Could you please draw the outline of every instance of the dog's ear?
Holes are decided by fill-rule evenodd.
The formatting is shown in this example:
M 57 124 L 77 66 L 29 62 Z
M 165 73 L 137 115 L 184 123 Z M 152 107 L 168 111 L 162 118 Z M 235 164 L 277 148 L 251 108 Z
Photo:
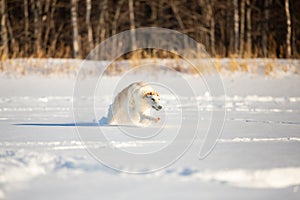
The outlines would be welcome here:
M 159 96 L 158 92 L 156 91 L 154 91 L 150 93 L 150 95 L 154 95 Z
M 153 92 L 146 92 L 145 91 L 144 96 L 150 96 L 155 95 L 159 96 L 159 94 L 155 91 L 151 91 Z
M 151 94 L 149 92 L 145 92 L 144 95 L 144 97 L 146 97 Z

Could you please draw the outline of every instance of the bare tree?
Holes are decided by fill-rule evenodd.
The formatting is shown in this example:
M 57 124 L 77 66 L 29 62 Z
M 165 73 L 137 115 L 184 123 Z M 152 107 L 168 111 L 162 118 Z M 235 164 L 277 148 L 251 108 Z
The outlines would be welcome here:
M 252 7 L 251 2 L 251 0 L 246 0 L 247 8 L 246 16 L 247 20 L 247 37 L 246 35 L 247 41 L 247 52 L 251 57 L 252 51 L 252 27 L 251 22 L 252 24 L 251 16 L 252 10 L 251 5 Z
M 16 42 L 16 40 L 13 32 L 13 28 L 10 22 L 9 18 L 6 19 L 6 23 L 8 34 L 8 36 L 11 48 L 10 49 L 12 52 L 13 57 L 17 56 L 19 52 L 19 46 Z
M 25 56 L 29 55 L 28 54 L 28 50 L 29 38 L 29 19 L 28 4 L 28 0 L 24 0 L 24 16 L 25 28 L 24 32 L 25 30 L 25 41 L 24 48 Z
M 193 1 L 185 0 L 168 0 L 156 1 L 134 0 L 116 0 L 112 1 L 106 0 L 99 1 L 87 0 L 0 0 L 0 46 L 0 51 L 3 57 L 32 56 L 79 57 L 86 56 L 94 45 L 119 32 L 130 29 L 134 31 L 135 27 L 148 26 L 161 26 L 181 31 L 204 45 L 212 55 L 221 56 L 269 56 L 273 55 L 298 58 L 300 46 L 298 39 L 300 35 L 300 1 L 294 0 L 267 0 L 263 1 L 255 0 L 197 0 Z M 134 33 L 125 40 L 132 41 L 133 47 L 138 43 Z M 116 40 L 113 51 L 117 50 L 122 43 Z M 85 34 L 86 40 L 81 40 L 81 34 Z M 99 56 L 103 53 L 108 54 L 108 52 L 97 52 Z
M 240 42 L 239 40 L 240 55 L 244 56 L 244 42 L 245 26 L 245 0 L 241 0 L 241 15 L 240 20 L 241 18 L 240 25 Z
M 31 9 L 33 13 L 34 19 L 34 48 L 35 46 L 34 51 L 36 55 L 40 56 L 41 52 L 41 47 L 42 31 L 41 16 L 42 10 L 41 1 L 39 1 L 31 0 Z
M 185 28 L 183 21 L 179 14 L 179 12 L 177 6 L 174 1 L 175 0 L 172 0 L 171 3 L 171 7 L 173 11 L 173 12 L 175 15 L 175 17 L 178 23 L 181 30 L 184 30 Z
M 113 36 L 117 33 L 117 29 L 120 16 L 121 12 L 122 5 L 123 5 L 125 0 L 120 0 L 119 2 L 118 0 L 116 11 L 114 17 L 114 19 L 112 23 L 112 36 Z M 113 51 L 117 53 L 119 48 L 118 47 L 119 44 L 117 44 L 117 40 L 116 37 L 113 41 L 113 49 L 114 47 Z
M 57 0 L 46 0 L 45 11 L 44 10 L 45 15 L 43 16 L 43 20 L 46 20 L 46 29 L 44 34 L 43 43 L 43 48 L 44 46 L 45 50 L 50 42 L 48 41 L 52 39 L 50 34 L 52 29 L 54 33 L 55 31 L 54 16 L 56 8 L 56 4 Z M 52 49 L 49 48 L 48 51 L 48 55 L 50 50 L 50 53 Z
M 239 15 L 238 4 L 238 0 L 233 0 L 234 16 L 234 53 L 236 54 L 238 53 L 239 43 Z
M 6 0 L 1 0 L 1 36 L 3 37 L 1 37 L 3 45 L 3 51 L 2 51 L 4 56 L 8 56 L 9 51 L 8 42 L 8 38 L 7 23 L 6 25 L 7 21 L 7 15 L 6 10 L 7 12 L 6 5 Z
M 99 45 L 100 43 L 101 42 L 105 40 L 105 36 L 107 32 L 106 28 L 107 29 L 105 21 L 108 10 L 108 0 L 104 0 L 99 4 L 99 8 L 100 14 L 98 20 L 99 20 L 97 25 L 95 39 L 96 44 L 94 45 Z M 99 52 L 100 49 L 98 48 L 96 49 L 97 59 L 101 55 L 103 59 L 103 57 L 105 52 Z
M 135 19 L 134 8 L 134 4 L 133 0 L 129 0 L 128 2 L 129 10 L 130 25 L 131 33 L 131 37 L 132 49 L 135 49 L 136 47 L 135 29 Z
M 101 2 L 99 10 L 101 10 L 101 13 L 99 19 L 98 31 L 97 32 L 99 33 L 99 37 L 97 37 L 96 42 L 98 43 L 102 41 L 105 39 L 106 28 L 105 25 L 105 17 L 107 10 L 108 6 L 107 3 L 108 5 L 108 0 L 105 0 Z M 100 41 L 99 40 L 100 38 Z
M 292 11 L 292 25 L 291 23 L 292 29 L 292 49 L 293 55 L 297 55 L 298 54 L 297 47 L 298 38 L 297 37 L 297 20 L 295 14 L 296 16 L 295 11 L 295 7 L 294 7 L 295 2 L 291 1 L 291 3 L 290 7 Z
M 291 55 L 291 20 L 289 4 L 289 0 L 285 0 L 285 5 L 286 21 L 287 26 L 286 41 L 286 57 L 288 57 L 288 59 Z
M 93 33 L 91 24 L 90 20 L 91 16 L 91 12 L 92 8 L 91 0 L 86 0 L 86 23 L 88 35 L 88 44 L 89 50 L 93 49 Z
M 231 52 L 234 52 L 234 43 L 233 45 L 234 38 L 233 25 L 232 21 L 233 23 L 231 12 L 232 14 L 232 0 L 228 0 L 224 3 L 226 3 L 225 8 L 226 6 L 225 10 L 227 10 L 225 17 L 226 19 L 226 26 L 225 30 L 226 30 L 225 38 L 225 42 L 226 56 L 229 56 Z
M 115 35 L 117 32 L 117 27 L 121 11 L 122 6 L 124 2 L 124 0 L 119 0 L 117 4 L 115 15 L 114 14 L 114 19 L 112 23 L 112 35 Z
M 214 1 L 212 0 L 206 0 L 207 10 L 207 14 L 209 22 L 210 32 L 209 30 L 210 38 L 210 43 L 211 51 L 212 55 L 215 55 L 215 22 L 213 9 L 213 5 Z
M 71 17 L 73 33 L 73 57 L 76 58 L 81 57 L 80 46 L 80 42 L 78 26 L 77 6 L 78 6 L 77 0 L 71 0 L 72 5 L 71 8 Z
M 268 25 L 269 17 L 269 0 L 264 0 L 266 1 L 261 1 L 262 5 L 262 10 L 263 14 L 262 21 L 262 53 L 265 58 L 267 56 L 268 48 L 268 37 L 269 23 Z
M 151 8 L 151 15 L 150 19 L 155 25 L 157 22 L 158 12 L 158 8 L 159 2 L 153 1 L 149 1 Z

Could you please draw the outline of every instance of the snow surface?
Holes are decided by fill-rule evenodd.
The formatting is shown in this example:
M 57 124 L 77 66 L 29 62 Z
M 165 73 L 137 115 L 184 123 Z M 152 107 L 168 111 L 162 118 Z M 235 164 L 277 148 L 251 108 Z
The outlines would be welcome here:
M 278 76 L 266 76 L 262 73 L 229 72 L 224 70 L 222 77 L 225 89 L 225 104 L 220 106 L 218 97 L 212 97 L 204 86 L 193 76 L 186 76 L 190 83 L 196 85 L 200 92 L 196 97 L 180 96 L 180 106 L 174 96 L 166 91 L 160 91 L 167 125 L 160 136 L 155 136 L 152 140 L 131 138 L 125 140 L 117 127 L 101 127 L 110 138 L 109 142 L 100 141 L 92 137 L 87 141 L 80 140 L 77 133 L 72 110 L 73 96 L 74 76 L 54 75 L 47 77 L 35 75 L 17 76 L 0 74 L 0 199 L 195 199 L 299 199 L 300 195 L 300 78 L 298 74 L 280 72 Z M 199 143 L 195 142 L 182 157 L 171 165 L 151 173 L 137 175 L 113 170 L 94 159 L 86 149 L 118 149 L 135 153 L 143 153 L 166 147 L 176 136 L 175 129 L 178 125 L 177 117 L 180 110 L 184 110 L 191 116 L 195 115 L 194 101 L 200 113 L 200 130 L 206 130 L 209 126 L 212 110 L 225 108 L 226 112 L 225 124 L 221 137 L 217 139 L 217 144 L 207 157 L 199 159 Z M 96 104 L 96 119 L 87 118 L 85 122 L 76 124 L 87 132 L 99 128 L 96 120 L 106 115 L 107 109 L 112 100 L 111 88 L 118 82 L 119 76 L 104 76 Z M 176 82 L 178 78 L 165 73 L 155 76 L 153 80 L 167 79 Z M 137 127 L 128 127 L 128 129 L 139 133 L 145 137 L 149 136 Z M 122 163 L 121 169 L 129 169 L 131 163 Z M 193 123 L 193 119 L 186 118 L 183 123 Z M 136 79 L 145 79 L 144 75 L 136 74 Z M 159 116 L 164 113 L 153 113 Z M 93 79 L 89 76 L 86 80 Z

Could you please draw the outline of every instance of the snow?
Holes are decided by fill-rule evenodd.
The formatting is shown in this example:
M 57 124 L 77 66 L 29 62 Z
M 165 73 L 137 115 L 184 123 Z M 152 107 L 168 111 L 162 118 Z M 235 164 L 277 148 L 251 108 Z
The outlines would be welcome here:
M 161 94 L 161 102 L 165 110 L 152 114 L 160 116 L 166 121 L 161 132 L 152 136 L 148 130 L 159 130 L 158 126 L 144 128 L 134 127 L 98 126 L 97 120 L 106 115 L 107 109 L 112 100 L 112 87 L 117 86 L 116 92 L 122 88 L 118 83 L 122 76 L 104 76 L 95 101 L 97 118 L 85 118 L 76 125 L 73 114 L 73 88 L 76 76 L 61 74 L 44 77 L 34 73 L 23 76 L 17 75 L 12 72 L 0 75 L 0 199 L 175 199 L 299 199 L 300 195 L 300 131 L 300 79 L 298 74 L 278 71 L 274 75 L 266 76 L 261 69 L 256 73 L 239 71 L 238 72 L 220 71 L 225 91 L 224 96 L 213 96 L 195 76 L 184 75 L 184 79 L 189 81 L 191 85 L 197 86 L 198 92 L 196 96 L 191 96 L 185 91 L 180 91 L 178 96 L 160 87 L 156 88 Z M 210 127 L 212 111 L 225 109 L 226 115 L 222 135 L 217 140 L 217 144 L 207 157 L 199 159 L 203 135 L 196 137 L 192 144 L 183 155 L 170 164 L 151 173 L 139 174 L 126 173 L 107 167 L 90 154 L 99 150 L 109 153 L 108 149 L 125 151 L 135 155 L 156 152 L 175 142 L 175 148 L 182 148 L 183 139 L 176 141 L 176 133 L 180 119 L 180 112 L 185 112 L 183 121 L 188 127 L 195 123 L 191 116 L 197 116 L 196 108 L 199 112 L 199 131 L 204 133 Z M 180 77 L 165 73 L 153 75 L 152 81 L 176 83 Z M 164 161 L 165 157 L 159 157 L 151 162 L 140 163 L 139 169 L 148 170 Z M 126 158 L 120 158 L 116 166 L 123 171 L 129 171 L 134 168 L 136 163 L 126 163 Z M 299 61 L 278 60 L 280 66 L 293 65 L 293 69 L 299 67 Z M 150 80 L 149 74 L 134 74 L 124 81 L 129 81 L 133 78 Z M 91 132 L 99 129 L 103 131 L 108 141 L 98 139 L 98 135 Z M 257 60 L 255 64 L 248 61 L 248 65 L 263 66 L 262 60 Z M 82 130 L 85 135 L 83 141 L 78 135 L 77 130 Z M 224 64 L 229 63 L 229 58 L 219 61 Z M 51 64 L 67 61 L 50 60 Z M 91 101 L 90 97 L 86 97 L 81 100 L 85 102 Z M 91 76 L 86 77 L 87 82 L 95 78 Z M 122 131 L 132 134 L 132 137 L 124 135 Z M 187 140 L 192 135 L 186 134 Z M 225 104 L 221 103 L 225 98 Z
M 237 169 L 233 170 L 211 171 L 206 171 L 193 175 L 197 178 L 204 181 L 212 181 L 212 180 L 221 182 L 225 182 L 233 185 L 237 187 L 261 188 L 284 188 L 289 187 L 295 185 L 299 185 L 300 181 L 299 177 L 300 175 L 300 167 L 294 168 L 286 168 L 273 168 L 265 170 L 251 170 Z

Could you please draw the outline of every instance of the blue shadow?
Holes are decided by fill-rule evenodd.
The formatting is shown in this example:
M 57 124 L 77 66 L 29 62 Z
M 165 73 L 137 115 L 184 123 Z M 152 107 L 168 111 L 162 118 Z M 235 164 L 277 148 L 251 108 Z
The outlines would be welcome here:
M 15 124 L 13 125 L 22 126 L 40 126 L 61 127 L 67 127 L 84 126 L 90 127 L 101 126 L 111 126 L 109 125 L 103 125 L 96 123 L 92 123 L 86 122 L 88 123 L 27 123 Z
M 69 127 L 84 126 L 89 127 L 106 126 L 112 126 L 108 124 L 108 121 L 106 117 L 102 117 L 97 124 L 97 122 L 87 122 L 69 123 L 27 123 L 15 124 L 13 125 L 22 126 L 39 126 L 62 127 Z
M 115 127 L 119 126 L 126 127 L 138 127 L 134 125 L 112 125 L 108 124 L 108 122 L 107 118 L 103 117 L 97 122 L 87 122 L 69 123 L 26 123 L 14 124 L 12 125 L 21 126 L 37 126 L 54 127 L 74 127 L 78 126 L 83 127 Z

